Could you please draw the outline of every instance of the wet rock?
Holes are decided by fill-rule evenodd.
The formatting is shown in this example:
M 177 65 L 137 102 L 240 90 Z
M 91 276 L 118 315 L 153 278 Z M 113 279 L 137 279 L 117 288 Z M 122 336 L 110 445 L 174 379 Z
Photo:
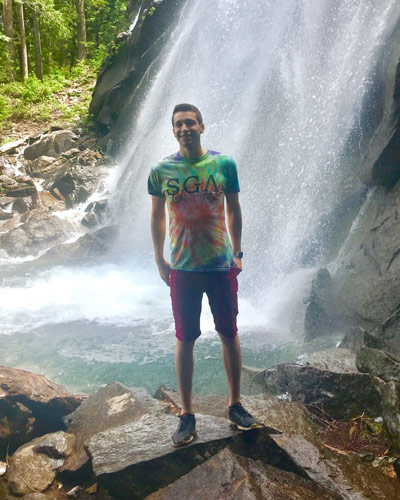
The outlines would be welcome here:
M 95 213 L 92 212 L 87 214 L 81 219 L 81 224 L 86 227 L 91 228 L 96 227 L 94 226 L 98 225 L 99 221 Z
M 62 469 L 66 470 L 75 471 L 84 465 L 88 458 L 83 446 L 91 438 L 102 432 L 134 421 L 149 413 L 155 417 L 160 413 L 168 411 L 167 405 L 151 398 L 148 394 L 141 390 L 132 391 L 117 382 L 113 382 L 92 395 L 73 413 L 66 417 L 67 431 L 76 436 L 75 451 Z
M 352 353 L 357 353 L 362 347 L 379 348 L 382 346 L 383 342 L 378 338 L 372 335 L 361 327 L 354 327 L 347 333 L 346 333 L 343 339 L 340 343 L 338 347 L 344 349 L 349 349 Z
M 336 302 L 334 296 L 330 275 L 328 269 L 318 269 L 314 274 L 310 275 L 309 283 L 304 289 L 303 296 L 296 305 L 293 314 L 293 318 L 289 329 L 297 336 L 308 342 L 322 335 L 329 335 L 334 329 L 334 322 L 336 315 Z
M 386 381 L 394 380 L 396 381 L 400 381 L 400 360 L 381 350 L 364 347 L 359 352 L 356 359 L 357 367 L 361 372 L 368 373 L 374 377 L 378 377 Z
M 30 206 L 28 202 L 22 198 L 19 198 L 14 201 L 12 205 L 12 210 L 17 212 L 20 213 L 25 213 L 29 211 L 30 210 Z
M 228 449 L 224 449 L 216 455 L 181 478 L 171 485 L 150 495 L 147 500 L 164 500 L 180 498 L 198 500 L 201 491 L 201 496 L 209 500 L 226 499 L 242 499 L 255 500 L 260 498 L 268 500 L 287 499 L 334 499 L 332 495 L 320 488 L 313 482 L 286 471 L 281 470 L 251 459 L 238 456 Z
M 74 440 L 74 436 L 61 431 L 56 433 L 46 435 L 38 438 L 20 447 L 10 459 L 7 475 L 8 482 L 12 491 L 18 494 L 25 494 L 44 491 L 54 480 L 58 469 L 62 466 L 67 456 L 71 453 Z
M 43 376 L 12 368 L 0 367 L 0 457 L 5 459 L 6 451 L 10 454 L 19 446 L 42 434 L 57 431 L 64 428 L 62 417 L 76 409 L 82 401 L 81 397 L 74 396 L 63 387 L 48 380 Z
M 69 208 L 76 204 L 85 202 L 89 197 L 99 186 L 101 179 L 105 172 L 104 169 L 93 168 L 98 159 L 91 159 L 88 164 L 80 164 L 81 157 L 78 157 L 74 165 L 69 164 L 67 160 L 63 160 L 52 174 L 46 180 L 44 184 L 45 188 L 52 192 L 56 189 L 65 199 L 66 203 Z
M 307 405 L 315 406 L 322 409 L 331 417 L 335 419 L 348 419 L 363 413 L 373 417 L 381 415 L 382 411 L 379 394 L 369 375 L 361 373 L 341 373 L 318 369 L 311 366 L 303 366 L 288 364 L 282 364 L 264 371 L 259 381 L 263 386 L 264 391 L 278 395 L 287 394 L 291 397 L 302 402 Z
M 18 149 L 19 148 L 27 143 L 28 139 L 27 138 L 23 138 L 15 141 L 9 142 L 1 146 L 0 147 L 0 154 L 10 154 L 15 153 Z
M 77 263 L 104 259 L 112 247 L 115 240 L 118 234 L 119 228 L 115 226 L 107 226 L 91 233 L 86 234 L 78 239 L 76 242 L 64 244 L 56 245 L 43 255 L 37 262 L 42 265 L 55 265 L 61 263 Z
M 46 156 L 41 156 L 35 160 L 27 162 L 27 172 L 34 177 L 42 177 L 53 169 L 55 169 L 54 164 L 56 160 L 54 157 Z
M 10 212 L 7 212 L 3 210 L 0 209 L 0 221 L 8 220 L 12 218 L 13 216 L 14 215 Z
M 74 147 L 78 138 L 74 133 L 69 130 L 58 130 L 42 136 L 24 150 L 24 157 L 28 160 L 34 160 L 42 156 L 54 157 Z
M 356 358 L 356 354 L 347 349 L 332 348 L 326 350 L 317 352 L 304 356 L 301 361 L 301 365 L 306 365 L 323 370 L 339 373 L 357 373 Z
M 0 242 L 1 248 L 7 252 L 10 256 L 25 257 L 31 255 L 37 255 L 42 251 L 57 243 L 67 240 L 75 229 L 73 224 L 67 220 L 54 216 L 50 211 L 45 208 L 37 208 L 26 214 L 27 217 L 22 224 L 9 231 L 0 238 Z

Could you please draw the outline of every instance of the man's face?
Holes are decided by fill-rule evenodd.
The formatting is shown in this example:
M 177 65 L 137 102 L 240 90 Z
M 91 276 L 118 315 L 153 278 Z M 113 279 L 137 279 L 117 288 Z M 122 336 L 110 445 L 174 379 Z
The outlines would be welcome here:
M 189 111 L 180 111 L 175 113 L 173 119 L 174 120 L 173 131 L 175 137 L 180 145 L 187 148 L 191 148 L 197 146 L 200 142 L 200 137 L 204 130 L 204 124 L 199 124 L 195 112 Z

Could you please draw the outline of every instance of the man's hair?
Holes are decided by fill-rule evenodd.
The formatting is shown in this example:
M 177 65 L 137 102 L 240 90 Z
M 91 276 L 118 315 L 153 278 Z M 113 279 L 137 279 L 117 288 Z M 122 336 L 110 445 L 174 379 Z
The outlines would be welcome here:
M 198 123 L 201 124 L 203 123 L 203 119 L 201 114 L 198 108 L 195 106 L 191 104 L 185 103 L 180 103 L 182 104 L 177 104 L 174 108 L 172 116 L 172 124 L 174 127 L 174 116 L 177 112 L 186 111 L 190 111 L 195 113 Z

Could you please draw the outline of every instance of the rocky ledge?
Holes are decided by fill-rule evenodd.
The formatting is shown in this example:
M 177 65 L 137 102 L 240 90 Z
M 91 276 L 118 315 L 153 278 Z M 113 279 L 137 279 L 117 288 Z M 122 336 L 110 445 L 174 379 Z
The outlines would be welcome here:
M 399 481 L 396 476 L 399 426 L 393 418 L 399 410 L 393 397 L 399 380 L 399 362 L 381 350 L 358 344 L 357 353 L 347 349 L 334 349 L 310 356 L 302 366 L 286 365 L 263 371 L 244 370 L 244 385 L 251 383 L 257 394 L 243 397 L 243 404 L 264 424 L 263 428 L 246 432 L 239 431 L 228 424 L 226 398 L 219 396 L 194 396 L 194 406 L 197 417 L 197 437 L 189 446 L 173 448 L 170 437 L 176 427 L 180 401 L 176 392 L 161 386 L 153 398 L 141 389 L 127 388 L 114 381 L 88 397 L 70 395 L 68 391 L 40 376 L 9 368 L 0 368 L 1 393 L 0 398 L 0 448 L 5 462 L 0 483 L 4 498 L 23 497 L 29 499 L 95 498 L 100 499 L 163 499 L 176 498 L 201 499 L 263 498 L 270 499 L 337 499 L 400 498 Z M 341 378 L 352 374 L 353 381 Z M 358 391 L 358 406 L 353 405 Z M 370 406 L 372 394 L 375 403 Z M 335 419 L 326 410 L 328 406 Z

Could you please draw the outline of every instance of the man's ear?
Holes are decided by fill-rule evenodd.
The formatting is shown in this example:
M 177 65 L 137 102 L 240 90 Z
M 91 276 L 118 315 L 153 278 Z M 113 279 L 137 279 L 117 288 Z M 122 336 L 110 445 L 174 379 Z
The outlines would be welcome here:
M 203 133 L 205 129 L 205 126 L 203 122 L 200 126 L 201 133 Z

